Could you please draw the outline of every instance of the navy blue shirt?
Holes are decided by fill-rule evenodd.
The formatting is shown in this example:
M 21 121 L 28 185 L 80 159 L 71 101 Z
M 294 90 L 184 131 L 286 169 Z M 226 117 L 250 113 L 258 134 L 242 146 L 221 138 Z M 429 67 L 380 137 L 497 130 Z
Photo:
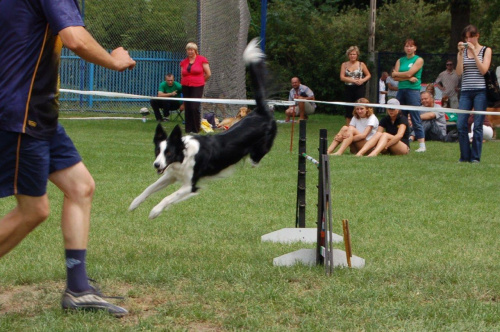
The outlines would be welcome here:
M 398 132 L 399 126 L 403 124 L 406 126 L 406 129 L 401 141 L 402 142 L 409 146 L 409 141 L 410 131 L 408 119 L 400 113 L 393 123 L 389 115 L 386 116 L 380 120 L 379 125 L 381 127 L 385 128 L 386 132 L 392 135 L 396 135 Z
M 58 73 L 62 43 L 58 35 L 59 31 L 70 26 L 84 26 L 81 16 L 77 0 L 0 0 L 0 129 L 6 131 L 25 133 L 36 138 L 47 140 L 51 138 L 57 127 L 58 109 Z

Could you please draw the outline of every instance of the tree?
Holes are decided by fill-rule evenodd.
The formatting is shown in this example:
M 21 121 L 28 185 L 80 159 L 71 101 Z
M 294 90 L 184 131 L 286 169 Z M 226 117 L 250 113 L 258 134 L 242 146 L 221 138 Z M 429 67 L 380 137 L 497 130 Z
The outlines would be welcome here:
M 452 53 L 457 51 L 457 46 L 458 42 L 462 40 L 462 32 L 465 27 L 470 24 L 471 0 L 451 0 L 450 3 L 451 25 L 450 37 L 449 48 L 449 52 Z

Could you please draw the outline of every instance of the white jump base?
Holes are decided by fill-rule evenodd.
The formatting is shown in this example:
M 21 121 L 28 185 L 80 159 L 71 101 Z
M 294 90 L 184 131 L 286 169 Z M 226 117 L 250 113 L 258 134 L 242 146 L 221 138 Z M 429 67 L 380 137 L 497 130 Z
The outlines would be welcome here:
M 299 250 L 277 257 L 273 259 L 273 266 L 292 266 L 298 263 L 311 266 L 316 264 L 316 249 L 299 249 Z M 348 267 L 346 252 L 342 250 L 337 249 L 333 249 L 333 263 L 334 267 Z M 363 268 L 365 265 L 365 260 L 357 256 L 353 255 L 350 259 L 352 268 Z
M 289 243 L 301 242 L 304 243 L 317 243 L 317 228 L 284 228 L 261 236 L 261 242 Z M 343 242 L 343 237 L 337 234 L 332 233 L 332 243 L 339 243 Z M 328 237 L 326 240 L 328 241 Z

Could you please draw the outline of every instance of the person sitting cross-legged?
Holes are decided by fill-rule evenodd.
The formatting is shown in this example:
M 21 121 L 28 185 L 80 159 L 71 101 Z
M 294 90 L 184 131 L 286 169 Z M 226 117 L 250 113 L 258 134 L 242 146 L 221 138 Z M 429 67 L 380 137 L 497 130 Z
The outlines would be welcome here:
M 168 121 L 169 113 L 175 110 L 182 109 L 183 105 L 181 101 L 175 100 L 151 99 L 150 103 L 155 115 L 157 121 L 163 122 Z M 182 86 L 179 82 L 175 81 L 174 74 L 168 73 L 165 77 L 165 81 L 161 82 L 158 91 L 158 97 L 174 97 L 178 98 L 181 97 L 182 90 Z M 163 111 L 163 118 L 160 112 L 161 108 Z

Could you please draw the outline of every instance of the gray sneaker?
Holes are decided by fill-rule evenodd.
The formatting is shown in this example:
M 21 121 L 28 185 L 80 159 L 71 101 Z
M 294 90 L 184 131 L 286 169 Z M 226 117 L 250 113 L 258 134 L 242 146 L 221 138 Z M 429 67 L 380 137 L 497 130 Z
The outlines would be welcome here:
M 118 297 L 108 297 L 103 295 L 95 288 L 91 286 L 92 289 L 83 292 L 77 293 L 70 291 L 72 290 L 67 289 L 64 291 L 62 299 L 62 308 L 66 310 L 106 310 L 110 314 L 116 317 L 122 317 L 128 314 L 127 310 L 123 308 L 110 303 L 102 298 L 120 298 Z

